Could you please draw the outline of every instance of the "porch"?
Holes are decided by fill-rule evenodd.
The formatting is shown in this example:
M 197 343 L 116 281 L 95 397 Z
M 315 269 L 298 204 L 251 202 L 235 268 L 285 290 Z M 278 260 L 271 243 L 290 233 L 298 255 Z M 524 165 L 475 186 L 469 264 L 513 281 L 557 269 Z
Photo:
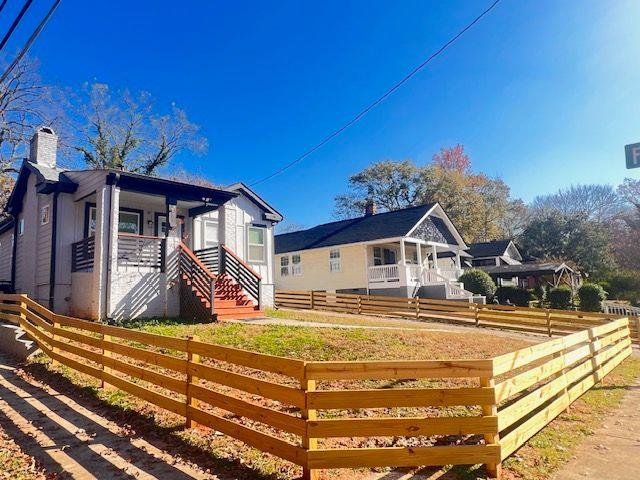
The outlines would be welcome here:
M 403 238 L 393 241 L 371 243 L 365 246 L 367 270 L 367 283 L 369 291 L 394 290 L 412 297 L 419 295 L 422 290 L 428 289 L 432 295 L 435 290 L 440 290 L 445 298 L 458 298 L 462 299 L 471 297 L 470 292 L 465 291 L 463 285 L 457 280 L 463 272 L 461 257 L 467 254 L 456 246 L 410 238 Z

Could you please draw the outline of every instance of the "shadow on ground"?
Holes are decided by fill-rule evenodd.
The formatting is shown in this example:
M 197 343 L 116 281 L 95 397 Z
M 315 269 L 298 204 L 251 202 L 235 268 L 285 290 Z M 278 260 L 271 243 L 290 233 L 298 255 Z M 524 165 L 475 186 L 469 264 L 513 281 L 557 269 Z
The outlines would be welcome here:
M 275 476 L 263 475 L 239 462 L 216 457 L 214 453 L 189 444 L 174 435 L 183 427 L 165 428 L 157 425 L 151 417 L 108 404 L 97 397 L 94 389 L 80 388 L 62 375 L 48 370 L 44 365 L 36 363 L 16 366 L 36 381 L 32 383 L 24 379 L 13 366 L 14 361 L 0 356 L 0 425 L 26 453 L 36 459 L 47 472 L 49 478 L 61 479 L 72 478 L 94 478 L 127 479 L 152 477 L 175 480 L 203 479 L 246 479 L 275 480 Z M 47 391 L 45 386 L 56 390 L 53 394 Z M 100 422 L 101 417 L 113 423 Z

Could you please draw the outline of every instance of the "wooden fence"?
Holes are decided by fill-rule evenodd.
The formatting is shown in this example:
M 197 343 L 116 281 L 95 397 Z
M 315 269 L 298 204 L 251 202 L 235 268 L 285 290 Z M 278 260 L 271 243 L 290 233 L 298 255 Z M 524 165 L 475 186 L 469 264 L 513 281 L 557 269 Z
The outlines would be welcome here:
M 541 333 L 549 335 L 566 335 L 599 325 L 602 325 L 626 315 L 579 311 L 478 304 L 463 301 L 383 296 L 376 296 L 308 291 L 287 291 L 277 290 L 275 297 L 276 306 L 285 308 L 322 310 L 354 314 L 391 316 L 416 319 L 429 319 L 480 326 L 493 327 L 512 331 Z M 640 317 L 630 319 L 631 337 L 640 343 Z
M 205 425 L 256 448 L 302 466 L 304 478 L 315 478 L 320 469 L 340 468 L 486 464 L 489 475 L 499 476 L 501 462 L 630 354 L 631 345 L 628 319 L 624 318 L 491 359 L 414 361 L 305 361 L 272 356 L 202 342 L 195 338 L 176 338 L 85 321 L 55 314 L 23 295 L 0 295 L 0 320 L 19 324 L 49 357 L 66 366 L 184 417 L 188 428 L 195 423 Z M 429 441 L 415 446 L 398 446 L 397 438 L 430 437 Z M 345 437 L 366 439 L 347 448 L 337 440 Z

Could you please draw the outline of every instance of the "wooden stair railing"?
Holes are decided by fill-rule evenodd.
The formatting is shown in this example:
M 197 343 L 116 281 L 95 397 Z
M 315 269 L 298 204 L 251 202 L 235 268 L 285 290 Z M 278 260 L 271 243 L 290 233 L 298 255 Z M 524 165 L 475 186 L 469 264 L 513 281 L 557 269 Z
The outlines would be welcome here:
M 225 245 L 220 245 L 219 252 L 219 271 L 220 275 L 226 274 L 232 278 L 247 294 L 253 298 L 258 306 L 260 305 L 261 276 L 234 252 Z
M 180 274 L 183 275 L 185 280 L 189 282 L 194 291 L 209 302 L 210 311 L 213 316 L 214 312 L 215 288 L 216 281 L 216 277 L 204 264 L 185 244 L 181 242 L 180 247 L 179 264 Z

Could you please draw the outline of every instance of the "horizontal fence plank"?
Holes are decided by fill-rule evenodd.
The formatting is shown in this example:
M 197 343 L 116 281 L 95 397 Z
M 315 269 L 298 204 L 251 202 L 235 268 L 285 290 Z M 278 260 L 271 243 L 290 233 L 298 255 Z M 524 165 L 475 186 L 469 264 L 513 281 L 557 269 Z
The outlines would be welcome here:
M 313 409 L 342 409 L 365 408 L 440 406 L 469 406 L 495 403 L 495 392 L 493 387 L 476 387 L 478 388 L 412 389 L 378 389 L 315 391 L 307 392 L 307 407 Z
M 484 417 L 426 417 L 366 418 L 324 419 L 308 421 L 308 436 L 316 438 L 386 436 L 410 436 L 437 435 L 466 435 L 490 433 L 498 433 L 498 416 L 486 416 Z
M 469 465 L 495 463 L 500 462 L 500 445 L 462 445 L 458 446 L 408 447 L 366 448 L 308 450 L 308 467 L 313 469 L 334 468 L 383 467 L 436 466 L 453 464 L 458 465 Z
M 304 448 L 289 443 L 285 441 L 234 422 L 212 414 L 191 406 L 188 409 L 189 416 L 196 422 L 202 425 L 207 426 L 239 440 L 262 451 L 269 453 L 289 461 L 298 465 L 306 465 L 307 453 Z
M 258 405 L 197 385 L 190 385 L 190 393 L 193 398 L 199 400 L 241 416 L 272 426 L 278 429 L 298 435 L 304 435 L 306 428 L 306 424 L 304 419 L 297 417 Z
M 210 381 L 247 392 L 275 400 L 285 404 L 291 405 L 301 408 L 305 408 L 305 394 L 303 390 L 286 386 L 268 381 L 259 380 L 249 376 L 228 371 L 207 365 L 190 363 L 188 369 L 188 373 L 198 378 Z
M 133 365 L 110 356 L 104 356 L 103 361 L 104 366 L 140 380 L 145 381 L 178 394 L 186 395 L 187 386 L 186 381 L 144 368 L 139 366 Z
M 386 379 L 439 378 L 457 378 L 491 376 L 493 371 L 493 360 L 428 360 L 424 361 L 416 360 L 414 361 L 368 361 L 364 362 L 352 361 L 341 361 L 307 362 L 306 367 L 306 374 L 308 379 L 323 380 Z
M 255 369 L 277 373 L 301 379 L 304 375 L 304 361 L 263 354 L 227 347 L 195 341 L 189 342 L 189 352 L 202 356 Z

